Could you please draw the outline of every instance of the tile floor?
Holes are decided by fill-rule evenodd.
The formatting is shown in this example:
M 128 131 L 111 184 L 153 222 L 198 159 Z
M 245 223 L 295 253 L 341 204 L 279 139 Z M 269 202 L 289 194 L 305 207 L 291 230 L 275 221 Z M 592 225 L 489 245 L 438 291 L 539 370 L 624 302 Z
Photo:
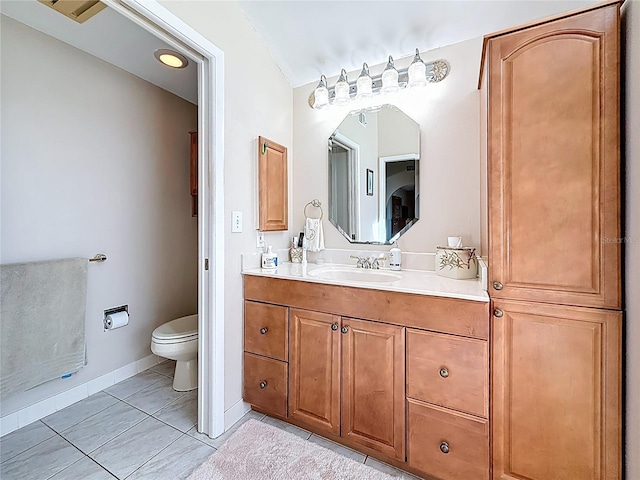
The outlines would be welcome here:
M 402 479 L 417 479 L 407 473 L 282 421 L 251 411 L 220 437 L 213 439 L 197 432 L 197 392 L 176 392 L 171 388 L 175 362 L 167 361 L 93 395 L 77 403 L 5 436 L 0 439 L 0 479 L 7 480 L 105 480 L 121 479 L 176 480 L 185 478 L 233 433 L 246 420 L 254 418 L 283 429 L 336 452 Z

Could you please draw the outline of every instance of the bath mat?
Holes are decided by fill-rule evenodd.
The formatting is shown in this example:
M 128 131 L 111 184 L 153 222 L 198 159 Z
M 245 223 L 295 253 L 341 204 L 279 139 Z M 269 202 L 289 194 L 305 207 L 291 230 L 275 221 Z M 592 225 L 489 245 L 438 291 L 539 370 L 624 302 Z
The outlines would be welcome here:
M 393 480 L 394 477 L 352 460 L 280 429 L 256 420 L 250 419 L 237 429 L 225 443 L 189 476 L 187 480 L 355 480 Z

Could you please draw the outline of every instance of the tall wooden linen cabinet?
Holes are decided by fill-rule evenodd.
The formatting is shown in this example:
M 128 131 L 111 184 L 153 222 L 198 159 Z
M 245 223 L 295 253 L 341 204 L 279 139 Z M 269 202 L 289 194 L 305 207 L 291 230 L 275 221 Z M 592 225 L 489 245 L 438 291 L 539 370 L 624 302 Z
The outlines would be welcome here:
M 621 478 L 621 335 L 622 327 L 620 221 L 620 2 L 610 2 L 486 37 L 480 79 L 482 106 L 486 109 L 487 221 L 488 225 L 489 289 L 492 301 L 491 368 L 492 479 L 567 480 L 611 480 Z

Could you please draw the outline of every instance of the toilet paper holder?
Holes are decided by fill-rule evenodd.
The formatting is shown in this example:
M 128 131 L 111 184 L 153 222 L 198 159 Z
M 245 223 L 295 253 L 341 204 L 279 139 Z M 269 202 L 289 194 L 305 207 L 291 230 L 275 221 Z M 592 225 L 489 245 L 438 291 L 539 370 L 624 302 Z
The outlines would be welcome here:
M 110 325 L 108 323 L 108 316 L 117 313 L 122 312 L 126 312 L 128 315 L 128 305 L 121 305 L 123 306 L 116 307 L 109 309 L 104 310 L 103 325 L 105 331 L 109 329 Z

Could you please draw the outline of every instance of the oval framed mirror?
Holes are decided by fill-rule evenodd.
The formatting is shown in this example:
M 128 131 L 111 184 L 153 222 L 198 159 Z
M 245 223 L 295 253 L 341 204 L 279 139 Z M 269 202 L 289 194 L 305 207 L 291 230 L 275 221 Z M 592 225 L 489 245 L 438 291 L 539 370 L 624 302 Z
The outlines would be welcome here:
M 419 183 L 420 125 L 396 107 L 388 104 L 380 107 L 350 113 L 339 125 L 328 139 L 329 193 L 329 221 L 352 243 L 379 244 L 391 244 L 412 227 L 419 219 Z

